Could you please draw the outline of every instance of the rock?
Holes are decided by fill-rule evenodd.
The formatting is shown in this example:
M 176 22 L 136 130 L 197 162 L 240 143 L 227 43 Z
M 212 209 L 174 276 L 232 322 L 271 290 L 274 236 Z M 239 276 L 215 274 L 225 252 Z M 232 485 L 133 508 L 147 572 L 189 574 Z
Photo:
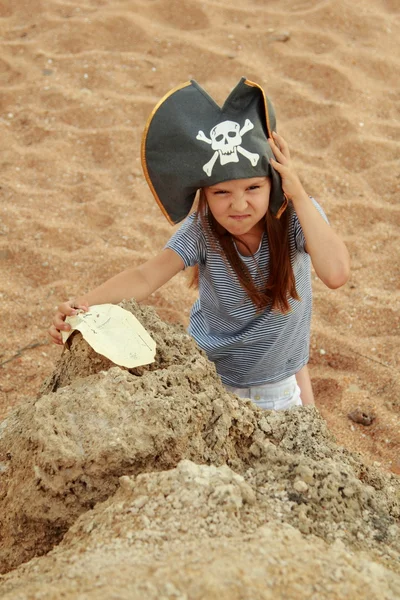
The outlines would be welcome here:
M 3 600 L 27 600 L 31 598 L 72 600 L 80 595 L 98 600 L 107 600 L 111 597 L 142 600 L 206 598 L 212 600 L 238 600 L 247 598 L 308 600 L 316 595 L 321 600 L 349 597 L 353 600 L 364 600 L 366 580 L 368 584 L 368 600 L 396 600 L 400 591 L 400 576 L 377 562 L 355 552 L 350 552 L 341 541 L 329 544 L 318 538 L 305 536 L 288 524 L 262 518 L 260 509 L 252 514 L 253 498 L 248 505 L 250 488 L 243 479 L 226 466 L 218 467 L 199 465 L 184 459 L 174 469 L 163 472 L 144 473 L 134 477 L 123 477 L 119 488 L 113 496 L 81 516 L 70 529 L 58 547 L 45 557 L 34 559 L 2 578 L 0 592 Z
M 371 425 L 375 418 L 375 414 L 371 410 L 365 409 L 359 408 L 361 407 L 357 407 L 348 413 L 348 418 L 357 423 L 367 426 Z
M 293 484 L 294 489 L 300 493 L 304 493 L 308 490 L 308 486 L 305 482 L 301 480 L 297 480 L 296 482 L 295 480 L 294 486 Z
M 212 364 L 182 330 L 163 323 L 152 310 L 131 304 L 130 308 L 160 344 L 155 364 L 131 371 L 117 367 L 92 354 L 82 336 L 77 336 L 49 379 L 40 397 L 21 404 L 0 426 L 0 564 L 3 573 L 16 569 L 0 579 L 0 597 L 7 599 L 76 597 L 77 589 L 98 600 L 111 597 L 148 598 L 175 597 L 193 597 L 224 598 L 308 598 L 318 593 L 318 599 L 349 596 L 355 600 L 365 597 L 365 579 L 369 579 L 370 598 L 396 598 L 399 582 L 399 479 L 375 466 L 364 465 L 360 457 L 338 447 L 315 407 L 305 407 L 283 412 L 264 411 L 224 390 Z M 330 578 L 334 566 L 343 577 Z M 351 582 L 351 593 L 342 587 Z
M 280 32 L 270 33 L 268 36 L 268 41 L 273 41 L 286 42 L 290 40 L 291 34 L 287 31 L 282 31 Z

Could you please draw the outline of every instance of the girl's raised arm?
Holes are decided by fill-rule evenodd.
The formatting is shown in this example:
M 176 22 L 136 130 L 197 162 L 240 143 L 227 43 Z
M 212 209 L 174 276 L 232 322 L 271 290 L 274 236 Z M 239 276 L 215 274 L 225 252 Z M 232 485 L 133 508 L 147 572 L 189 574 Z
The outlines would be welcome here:
M 53 319 L 53 323 L 49 330 L 49 335 L 55 343 L 62 345 L 61 330 L 67 331 L 71 328 L 65 321 L 66 316 L 76 314 L 77 309 L 88 310 L 91 305 L 108 303 L 117 304 L 123 300 L 133 298 L 139 302 L 144 300 L 172 278 L 185 267 L 180 256 L 172 250 L 167 248 L 159 254 L 138 267 L 129 268 L 118 274 L 86 294 L 61 304 Z
M 342 240 L 326 222 L 320 214 L 305 191 L 292 165 L 288 146 L 283 138 L 274 132 L 273 139 L 268 139 L 276 160 L 271 160 L 271 164 L 281 175 L 283 192 L 292 202 L 303 231 L 306 243 L 305 248 L 310 256 L 315 270 L 319 278 L 330 288 L 334 289 L 346 284 L 350 271 L 350 259 L 346 246 Z
M 350 261 L 348 252 L 344 243 L 341 239 L 322 217 L 306 193 L 304 192 L 292 201 L 303 231 L 305 239 L 305 249 L 309 254 L 316 273 L 326 286 L 332 289 L 338 288 L 345 284 L 349 278 L 350 268 Z

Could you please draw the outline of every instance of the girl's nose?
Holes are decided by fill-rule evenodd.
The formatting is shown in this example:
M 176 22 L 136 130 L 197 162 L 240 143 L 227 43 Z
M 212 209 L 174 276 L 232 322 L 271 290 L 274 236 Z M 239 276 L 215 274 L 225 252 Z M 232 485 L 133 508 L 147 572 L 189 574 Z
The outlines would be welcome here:
M 237 193 L 233 195 L 232 204 L 232 208 L 236 210 L 241 211 L 246 209 L 248 204 L 246 199 L 245 192 L 237 192 Z

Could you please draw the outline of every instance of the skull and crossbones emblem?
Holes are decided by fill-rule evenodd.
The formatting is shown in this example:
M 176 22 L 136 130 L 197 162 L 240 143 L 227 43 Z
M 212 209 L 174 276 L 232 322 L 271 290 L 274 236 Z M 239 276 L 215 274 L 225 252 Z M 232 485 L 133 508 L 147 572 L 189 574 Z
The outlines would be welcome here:
M 248 151 L 241 146 L 243 135 L 255 127 L 248 118 L 241 129 L 239 123 L 227 120 L 218 124 L 211 129 L 209 138 L 200 130 L 195 138 L 210 145 L 214 153 L 212 157 L 202 168 L 208 176 L 211 176 L 214 165 L 219 157 L 221 166 L 233 162 L 239 162 L 238 152 L 249 160 L 252 166 L 256 166 L 260 157 L 259 154 L 253 153 Z

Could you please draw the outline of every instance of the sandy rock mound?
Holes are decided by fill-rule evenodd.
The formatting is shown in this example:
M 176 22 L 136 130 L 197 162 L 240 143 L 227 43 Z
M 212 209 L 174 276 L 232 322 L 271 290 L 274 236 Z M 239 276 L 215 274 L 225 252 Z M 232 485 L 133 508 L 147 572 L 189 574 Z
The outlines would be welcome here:
M 2 495 L 0 499 L 0 514 L 4 515 L 0 525 L 1 536 L 6 542 L 0 550 L 2 570 L 12 567 L 38 553 L 47 552 L 61 537 L 78 516 L 114 492 L 121 475 L 174 467 L 185 456 L 199 462 L 223 463 L 230 458 L 237 459 L 234 439 L 228 440 L 229 427 L 239 404 L 228 397 L 226 411 L 220 399 L 221 385 L 205 358 L 197 352 L 185 370 L 178 366 L 156 372 L 147 372 L 139 378 L 117 367 L 85 379 L 79 379 L 69 386 L 23 405 L 1 425 L 0 454 Z M 247 406 L 246 413 L 250 432 L 256 423 L 253 411 Z
M 248 532 L 267 526 L 271 539 L 277 537 L 283 522 L 282 536 L 289 535 L 307 545 L 319 544 L 318 555 L 325 542 L 342 542 L 349 549 L 368 552 L 368 560 L 378 560 L 394 572 L 399 566 L 399 480 L 363 464 L 362 460 L 337 446 L 317 411 L 311 407 L 276 413 L 260 411 L 249 401 L 242 401 L 224 390 L 213 367 L 185 334 L 161 322 L 152 311 L 132 305 L 132 309 L 160 344 L 157 362 L 152 367 L 133 372 L 113 366 L 92 375 L 90 361 L 78 361 L 88 345 L 77 335 L 72 351 L 64 353 L 57 371 L 57 390 L 23 404 L 0 425 L 0 563 L 3 573 L 36 556 L 49 552 L 67 532 L 71 549 L 77 529 L 71 528 L 80 516 L 116 493 L 120 477 L 149 473 L 133 484 L 135 491 L 139 481 L 153 481 L 154 472 L 172 469 L 186 458 L 200 465 L 229 466 L 232 471 L 217 471 L 230 479 L 220 501 L 226 495 L 231 517 L 241 510 L 246 517 L 243 530 L 238 526 L 236 548 L 261 544 L 246 537 Z M 163 540 L 168 516 L 156 522 L 157 509 L 147 514 L 146 502 L 141 506 L 137 505 L 138 515 L 144 518 L 143 537 L 152 539 L 152 528 L 156 528 Z M 187 513 L 184 484 L 174 497 L 174 511 Z M 197 518 L 200 528 L 213 521 L 212 510 L 203 513 L 200 506 Z M 110 500 L 110 510 L 120 520 L 121 505 L 118 494 Z M 221 530 L 216 517 L 213 539 L 217 547 L 223 547 L 220 537 Z M 202 548 L 206 557 L 214 552 L 208 541 Z M 178 535 L 172 554 L 177 557 L 180 551 Z M 196 538 L 196 525 L 191 533 L 189 518 L 187 532 Z M 159 556 L 155 547 L 150 553 L 153 561 Z M 216 471 L 211 468 L 204 477 L 214 477 Z M 117 534 L 112 547 L 121 543 Z
M 367 586 L 369 600 L 395 600 L 400 595 L 400 576 L 362 555 L 351 553 L 340 540 L 330 545 L 312 536 L 306 538 L 289 525 L 263 519 L 261 505 L 254 490 L 244 479 L 227 467 L 199 466 L 185 459 L 172 471 L 120 478 L 121 486 L 114 496 L 79 518 L 66 535 L 62 543 L 46 557 L 34 559 L 4 578 L 0 586 L 3 600 L 36 598 L 57 599 L 61 597 L 71 600 L 77 596 L 99 600 L 112 598 L 135 600 L 164 598 L 185 600 L 201 598 L 235 600 L 294 598 L 300 600 L 312 598 L 327 599 L 348 597 L 354 600 L 364 600 Z

